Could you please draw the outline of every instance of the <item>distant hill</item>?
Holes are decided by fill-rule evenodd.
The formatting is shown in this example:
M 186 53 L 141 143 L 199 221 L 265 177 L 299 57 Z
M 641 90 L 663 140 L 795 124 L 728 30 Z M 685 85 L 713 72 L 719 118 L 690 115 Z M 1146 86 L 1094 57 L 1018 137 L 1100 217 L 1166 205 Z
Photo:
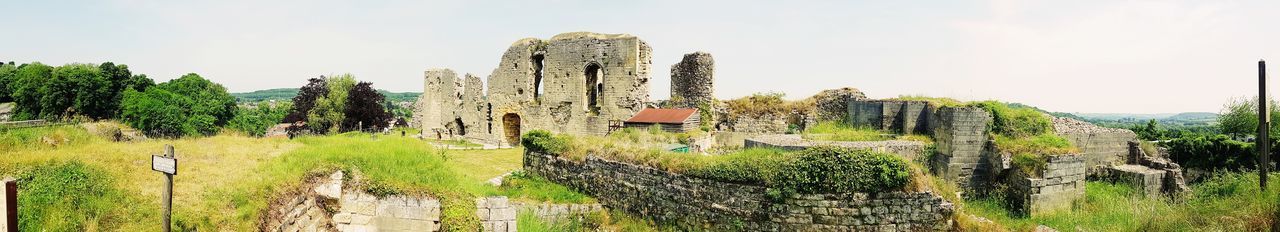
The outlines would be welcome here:
M 232 96 L 237 98 L 237 101 L 242 102 L 256 102 L 269 100 L 286 101 L 290 100 L 297 95 L 298 89 L 296 88 L 275 88 L 277 89 L 256 90 L 258 91 L 235 93 L 231 93 Z M 413 102 L 422 93 L 418 92 L 391 92 L 379 89 L 378 91 L 384 95 L 389 102 Z

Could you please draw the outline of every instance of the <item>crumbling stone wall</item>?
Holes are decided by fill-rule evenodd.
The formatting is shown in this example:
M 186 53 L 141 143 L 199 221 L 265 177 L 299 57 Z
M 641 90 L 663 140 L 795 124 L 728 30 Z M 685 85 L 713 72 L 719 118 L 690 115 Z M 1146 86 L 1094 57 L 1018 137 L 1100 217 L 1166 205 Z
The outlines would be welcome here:
M 949 230 L 954 206 L 929 192 L 894 192 L 797 195 L 777 202 L 766 197 L 766 187 L 729 183 L 685 176 L 645 166 L 600 159 L 590 155 L 582 162 L 526 150 L 524 157 L 525 170 L 545 177 L 554 182 L 574 188 L 594 196 L 605 205 L 658 220 L 671 222 L 690 227 L 708 227 L 713 230 L 750 231 L 864 231 L 873 230 L 894 231 Z
M 677 107 L 697 107 L 701 104 L 711 104 L 715 99 L 713 90 L 714 72 L 714 60 L 710 54 L 705 52 L 695 52 L 693 53 L 685 54 L 680 62 L 671 66 L 671 98 Z
M 518 40 L 507 49 L 498 65 L 487 78 L 488 88 L 484 87 L 477 77 L 468 76 L 465 81 L 458 81 L 454 72 L 446 69 L 434 69 L 426 71 L 424 93 L 416 105 L 415 118 L 420 119 L 424 133 L 447 132 L 439 135 L 426 134 L 427 138 L 466 138 L 474 141 L 506 145 L 518 145 L 518 135 L 533 129 L 543 129 L 558 133 L 585 135 L 602 135 L 643 108 L 648 100 L 651 48 L 637 37 L 624 34 L 601 34 L 584 32 L 558 34 L 548 40 L 529 38 Z
M 1012 170 L 1007 183 L 1009 188 L 1007 198 L 1016 211 L 1029 214 L 1033 216 L 1057 210 L 1070 209 L 1074 201 L 1083 198 L 1085 191 L 1085 158 L 1077 154 L 1046 156 L 1046 166 L 1039 177 L 1029 176 L 1020 171 Z
M 855 126 L 859 126 L 891 131 L 920 134 L 929 134 L 935 126 L 928 124 L 931 122 L 930 118 L 937 110 L 927 102 L 923 101 L 874 100 L 856 100 L 849 101 L 847 106 L 850 123 Z
M 1068 118 L 1051 117 L 1057 134 L 1069 140 L 1082 151 L 1085 158 L 1089 174 L 1093 175 L 1110 166 L 1124 164 L 1129 154 L 1128 142 L 1137 141 L 1136 134 L 1129 130 L 1101 127 L 1090 123 Z
M 264 216 L 264 224 L 260 225 L 261 231 L 440 231 L 441 226 L 440 202 L 436 199 L 428 197 L 391 196 L 377 197 L 357 189 L 344 188 L 344 172 L 336 172 L 326 177 L 316 178 L 309 182 L 313 184 L 300 188 L 298 192 L 276 200 Z
M 848 106 L 849 102 L 866 100 L 867 98 L 861 91 L 855 88 L 845 87 L 844 88 L 823 90 L 813 96 L 812 98 L 815 104 L 815 108 L 814 121 L 830 121 L 847 122 L 849 113 Z

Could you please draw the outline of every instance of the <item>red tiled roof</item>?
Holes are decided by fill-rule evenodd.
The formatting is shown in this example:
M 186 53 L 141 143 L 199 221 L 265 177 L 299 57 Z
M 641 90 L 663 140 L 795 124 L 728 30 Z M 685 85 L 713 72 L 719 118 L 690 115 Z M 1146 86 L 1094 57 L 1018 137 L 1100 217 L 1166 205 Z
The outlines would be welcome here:
M 624 122 L 637 123 L 665 123 L 680 124 L 682 123 L 696 113 L 697 113 L 697 109 L 663 109 L 647 108 L 642 110 Z

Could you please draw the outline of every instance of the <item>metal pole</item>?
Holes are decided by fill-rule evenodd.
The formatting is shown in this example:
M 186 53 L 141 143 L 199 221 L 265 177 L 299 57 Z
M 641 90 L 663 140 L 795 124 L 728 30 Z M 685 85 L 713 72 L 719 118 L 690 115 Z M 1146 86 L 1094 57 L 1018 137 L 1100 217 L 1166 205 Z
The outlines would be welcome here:
M 1268 135 L 1270 122 L 1269 117 L 1269 110 L 1267 96 L 1267 83 L 1265 61 L 1260 60 L 1258 63 L 1258 75 L 1259 87 L 1258 100 L 1259 120 L 1258 135 L 1255 141 L 1258 148 L 1259 164 L 1259 174 L 1260 188 L 1265 191 L 1267 183 L 1269 164 L 1269 149 L 1270 141 Z
M 166 180 L 165 185 L 165 191 L 163 194 L 163 205 L 164 209 L 163 214 L 163 231 L 167 232 L 171 231 L 171 217 L 172 199 L 173 179 L 173 175 L 165 173 Z M 165 149 L 165 156 L 169 158 L 175 158 L 174 146 L 166 144 Z

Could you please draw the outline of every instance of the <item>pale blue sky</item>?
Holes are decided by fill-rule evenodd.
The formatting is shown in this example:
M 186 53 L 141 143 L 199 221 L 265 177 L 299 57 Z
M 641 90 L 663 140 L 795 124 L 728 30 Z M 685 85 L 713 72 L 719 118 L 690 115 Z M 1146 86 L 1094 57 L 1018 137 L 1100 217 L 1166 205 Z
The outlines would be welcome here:
M 400 1 L 199 1 L 4 1 L 1 6 L 0 60 L 22 62 L 39 61 L 49 64 L 114 61 L 162 82 L 192 71 L 223 84 L 233 91 L 302 86 L 307 78 L 325 74 L 349 72 L 386 90 L 421 91 L 423 71 L 429 68 L 448 68 L 487 77 L 509 44 L 524 37 L 546 38 L 562 32 L 585 31 L 634 34 L 653 46 L 652 99 L 668 98 L 669 68 L 685 53 L 702 50 L 712 53 L 716 60 L 716 92 L 719 98 L 735 98 L 755 92 L 780 91 L 792 98 L 804 98 L 822 89 L 851 86 L 877 98 L 919 94 L 975 100 L 994 99 L 1031 104 L 1053 111 L 1146 113 L 1218 110 L 1225 99 L 1254 94 L 1257 59 L 1273 58 L 1272 69 L 1280 73 L 1280 1 L 809 1 Z

